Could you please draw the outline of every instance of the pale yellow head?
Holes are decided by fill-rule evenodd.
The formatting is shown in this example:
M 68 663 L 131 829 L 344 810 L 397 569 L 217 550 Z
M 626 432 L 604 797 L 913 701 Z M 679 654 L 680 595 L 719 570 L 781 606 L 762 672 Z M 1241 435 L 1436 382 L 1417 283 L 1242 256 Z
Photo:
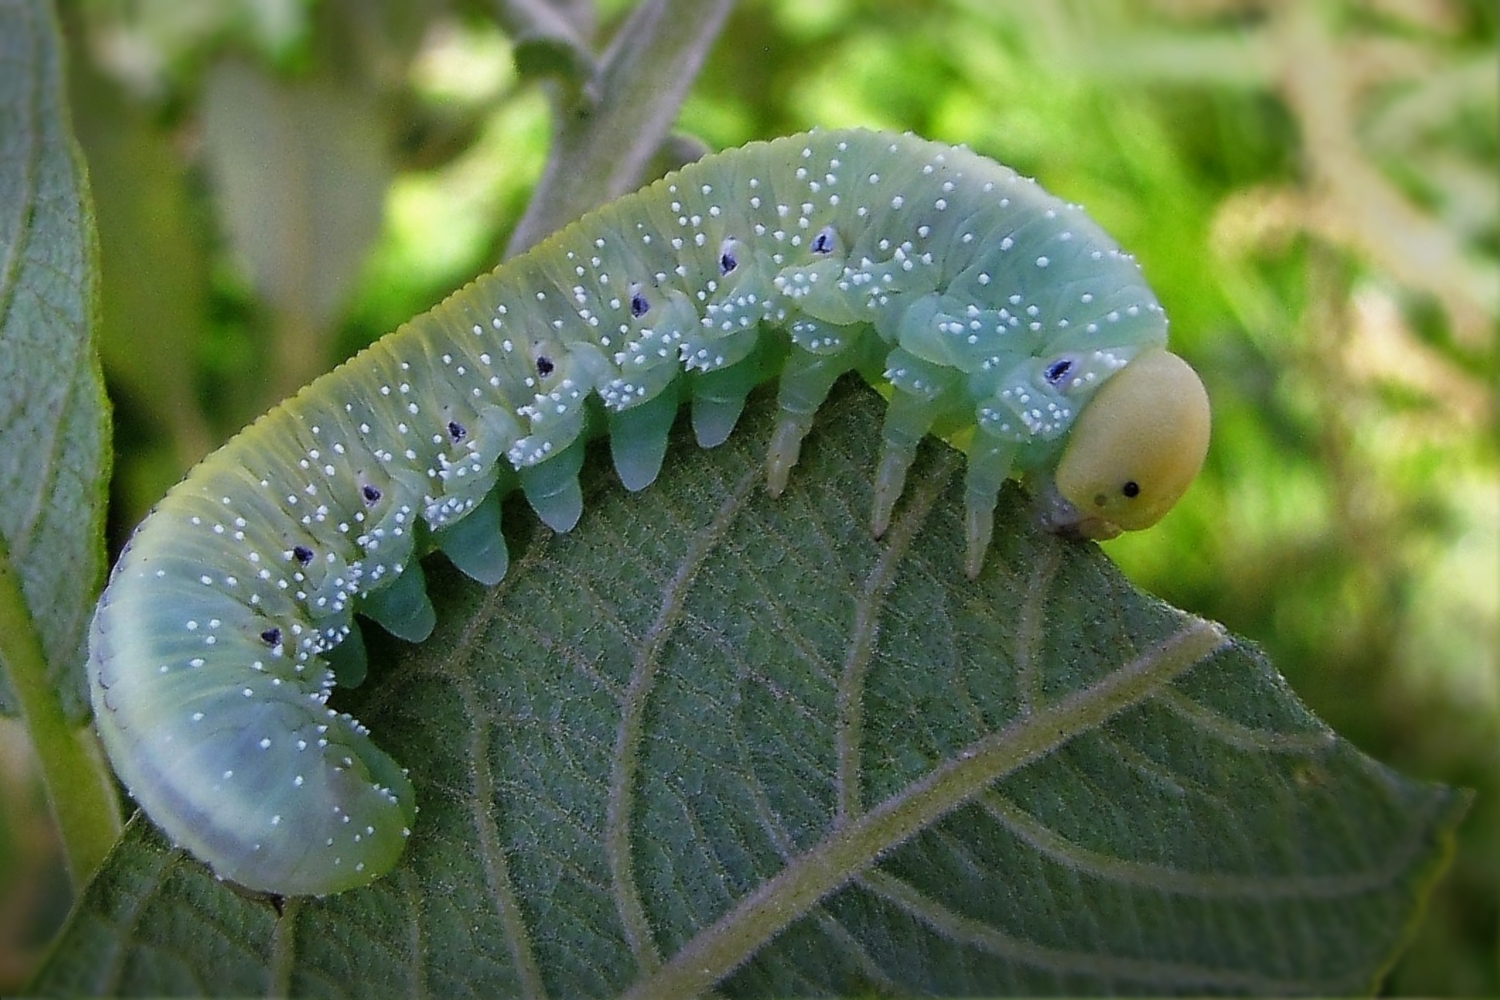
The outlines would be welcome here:
M 1055 472 L 1056 497 L 1049 518 L 1053 529 L 1092 538 L 1109 538 L 1124 530 L 1137 530 L 1153 526 L 1181 497 L 1201 469 L 1207 451 L 1210 425 L 1210 404 L 1201 380 L 1187 362 L 1164 350 L 1155 347 L 1139 355 L 1105 383 L 1079 415 Z

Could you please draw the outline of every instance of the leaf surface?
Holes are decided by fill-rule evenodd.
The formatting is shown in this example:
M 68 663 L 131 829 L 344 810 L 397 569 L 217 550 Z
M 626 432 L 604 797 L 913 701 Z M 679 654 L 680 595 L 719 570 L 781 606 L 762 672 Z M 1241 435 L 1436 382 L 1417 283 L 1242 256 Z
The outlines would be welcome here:
M 90 339 L 95 299 L 96 246 L 81 160 L 69 130 L 56 33 L 48 3 L 0 2 L 0 543 L 19 582 L 25 608 L 47 662 L 47 680 L 72 722 L 85 719 L 87 702 L 82 679 L 86 629 L 103 570 L 104 487 L 109 469 L 108 417 L 100 368 Z M 0 711 L 16 709 L 11 682 L 0 669 Z
M 995 546 L 978 581 L 962 575 L 962 457 L 938 444 L 924 446 L 888 536 L 872 540 L 867 525 L 882 403 L 872 390 L 845 382 L 821 414 L 785 496 L 766 495 L 762 462 L 774 403 L 763 393 L 726 446 L 702 453 L 681 427 L 660 481 L 631 496 L 593 462 L 583 522 L 568 536 L 551 535 L 517 503 L 506 507 L 513 560 L 505 581 L 485 590 L 428 561 L 439 628 L 420 648 L 374 639 L 370 680 L 338 696 L 411 771 L 422 812 L 402 865 L 367 889 L 277 906 L 219 883 L 137 820 L 80 905 L 33 989 L 44 994 L 101 992 L 584 996 L 677 995 L 712 987 L 726 996 L 845 994 L 1352 993 L 1371 990 L 1406 938 L 1467 801 L 1461 793 L 1396 777 L 1312 718 L 1254 648 L 1134 590 L 1097 548 L 1037 533 L 1021 490 L 1003 493 Z

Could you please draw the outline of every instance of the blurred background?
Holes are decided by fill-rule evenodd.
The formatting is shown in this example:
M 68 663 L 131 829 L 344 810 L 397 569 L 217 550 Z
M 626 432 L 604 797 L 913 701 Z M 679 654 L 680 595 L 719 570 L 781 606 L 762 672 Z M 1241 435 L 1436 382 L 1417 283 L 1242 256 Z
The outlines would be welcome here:
M 1139 261 L 1172 318 L 1174 346 L 1202 372 L 1217 409 L 1206 474 L 1160 528 L 1107 546 L 1138 585 L 1261 643 L 1303 698 L 1346 738 L 1403 773 L 1477 790 L 1449 871 L 1384 989 L 1393 995 L 1500 995 L 1500 452 L 1496 436 L 1500 270 L 1500 15 L 1493 0 L 741 0 L 679 116 L 679 129 L 714 149 L 821 125 L 905 129 L 978 148 L 1085 206 Z M 73 122 L 89 165 L 101 242 L 103 360 L 116 415 L 111 547 L 192 463 L 272 403 L 498 261 L 546 157 L 550 81 L 518 77 L 502 0 L 58 0 L 69 43 Z M 70 892 L 45 802 L 14 719 L 0 725 L 0 994 L 19 989 L 68 909 Z M 629 0 L 554 0 L 582 38 L 606 39 Z

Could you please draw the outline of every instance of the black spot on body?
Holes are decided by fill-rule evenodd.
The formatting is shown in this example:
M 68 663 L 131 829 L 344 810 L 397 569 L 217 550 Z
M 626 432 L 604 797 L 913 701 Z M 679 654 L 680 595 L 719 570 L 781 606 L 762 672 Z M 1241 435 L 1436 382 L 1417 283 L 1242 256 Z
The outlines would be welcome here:
M 467 432 L 464 426 L 455 421 L 449 421 L 447 425 L 448 434 L 451 440 L 456 443 L 462 441 L 466 436 Z
M 312 549 L 302 545 L 294 546 L 292 551 L 294 559 L 302 566 L 307 566 L 313 559 L 315 554 Z
M 377 488 L 371 485 L 366 485 L 362 487 L 362 496 L 367 505 L 374 505 L 381 499 L 382 495 L 381 491 Z
M 815 235 L 811 245 L 811 250 L 814 254 L 825 255 L 830 254 L 834 251 L 836 243 L 836 235 L 832 227 L 825 227 Z
M 1132 499 L 1138 496 L 1140 492 L 1140 486 L 1136 481 L 1130 480 L 1123 484 L 1121 491 L 1124 496 Z
M 727 275 L 736 269 L 738 265 L 737 259 L 732 251 L 726 250 L 721 253 L 719 261 L 719 269 L 721 276 Z
M 643 294 L 639 292 L 632 293 L 630 304 L 630 310 L 632 317 L 639 318 L 649 311 L 650 307 L 650 303 Z
M 1060 384 L 1072 370 L 1074 364 L 1072 358 L 1063 358 L 1052 362 L 1044 371 L 1043 376 L 1048 383 L 1055 386 Z
M 539 376 L 545 377 L 550 375 L 554 371 L 555 366 L 552 360 L 544 355 L 539 355 L 536 359 L 536 369 Z
M 267 629 L 260 633 L 261 640 L 268 646 L 273 648 L 277 646 L 281 643 L 281 632 L 279 628 L 273 627 Z

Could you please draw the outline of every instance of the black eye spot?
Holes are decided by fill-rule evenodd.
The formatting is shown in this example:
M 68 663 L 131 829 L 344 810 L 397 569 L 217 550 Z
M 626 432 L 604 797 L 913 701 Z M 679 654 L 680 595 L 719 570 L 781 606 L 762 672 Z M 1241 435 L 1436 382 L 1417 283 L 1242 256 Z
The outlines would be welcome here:
M 1125 482 L 1121 489 L 1122 494 L 1128 498 L 1134 498 L 1138 496 L 1140 492 L 1140 485 L 1135 481 L 1131 480 Z
M 836 245 L 836 234 L 832 227 L 825 227 L 815 235 L 811 244 L 811 250 L 814 254 L 825 255 L 832 253 Z
M 373 505 L 381 499 L 382 495 L 381 491 L 377 488 L 371 485 L 366 485 L 362 487 L 362 495 L 367 505 Z
M 447 425 L 448 434 L 451 440 L 456 443 L 463 440 L 466 436 L 467 432 L 465 427 L 455 421 L 450 421 Z
M 307 566 L 314 558 L 314 551 L 306 546 L 298 545 L 292 551 L 293 556 L 297 562 L 303 566 Z
M 274 647 L 280 644 L 281 640 L 281 632 L 279 628 L 272 627 L 265 630 L 259 635 L 261 639 L 268 647 Z
M 721 276 L 728 274 L 737 268 L 738 264 L 737 260 L 732 251 L 726 250 L 721 253 L 719 261 L 719 268 Z
M 1050 384 L 1055 386 L 1061 383 L 1071 371 L 1074 363 L 1072 359 L 1064 358 L 1055 361 L 1048 365 L 1043 373 L 1044 379 Z
M 630 310 L 632 317 L 638 318 L 650 310 L 650 304 L 643 294 L 637 292 L 632 295 L 630 303 Z
M 536 369 L 539 375 L 543 377 L 549 376 L 554 370 L 555 366 L 551 359 L 543 355 L 539 355 L 536 359 Z

